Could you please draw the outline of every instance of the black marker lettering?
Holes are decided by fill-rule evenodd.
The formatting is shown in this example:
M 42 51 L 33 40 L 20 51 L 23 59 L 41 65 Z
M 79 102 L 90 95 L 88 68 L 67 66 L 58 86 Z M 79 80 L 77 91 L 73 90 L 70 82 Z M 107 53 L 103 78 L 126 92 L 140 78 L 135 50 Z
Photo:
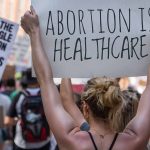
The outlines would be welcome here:
M 114 45 L 117 39 L 121 37 L 119 36 L 117 36 L 114 40 L 112 44 L 111 51 L 112 56 L 117 59 L 120 55 L 120 54 L 119 52 L 117 56 L 114 55 Z
M 89 13 L 90 11 L 91 21 L 92 33 L 94 33 L 94 32 L 93 19 L 93 11 L 95 10 L 89 9 L 88 8 Z
M 87 60 L 93 58 L 91 57 L 87 57 L 87 41 L 86 37 L 84 38 L 85 44 L 85 54 L 84 59 Z
M 136 52 L 135 48 L 138 43 L 139 39 L 138 37 L 134 37 L 136 38 L 131 38 L 131 57 L 133 57 L 133 52 L 135 54 L 138 60 L 139 60 L 139 58 Z
M 83 23 L 84 14 L 83 10 L 78 10 L 79 24 L 79 33 L 82 34 L 81 27 L 82 25 L 82 29 L 84 33 L 85 34 L 86 34 Z
M 92 39 L 92 41 L 96 41 L 97 51 L 97 59 L 99 59 L 99 40 L 102 40 L 100 38 L 98 39 Z
M 121 29 L 122 25 L 122 21 L 120 20 L 123 20 L 126 26 L 128 32 L 130 32 L 131 20 L 131 12 L 130 8 L 129 11 L 128 24 L 127 21 L 124 16 L 121 9 L 119 9 L 119 24 L 120 32 L 122 32 L 122 27 Z
M 144 8 L 139 8 L 141 11 L 141 25 L 142 29 L 139 31 L 143 31 L 143 32 L 147 30 L 145 29 L 144 28 L 144 17 L 143 19 L 144 15 L 143 12 Z
M 76 55 L 78 52 L 80 56 L 80 60 L 83 61 L 82 56 L 82 48 L 81 39 L 79 38 L 77 38 L 75 45 L 74 53 L 73 57 L 74 61 L 76 59 Z M 79 45 L 79 49 L 77 49 L 78 47 Z
M 140 38 L 140 44 L 141 42 L 140 47 L 140 56 L 143 58 L 148 56 L 148 54 L 143 55 L 143 52 L 142 54 L 143 50 L 143 47 L 147 45 L 145 44 L 143 44 L 143 38 L 147 36 L 146 35 L 142 35 Z
M 67 41 L 71 38 L 65 38 L 64 41 L 64 59 L 67 60 L 72 59 L 72 57 L 67 57 L 69 58 L 66 57 L 67 53 L 67 49 L 71 48 L 69 47 L 67 47 Z
M 4 58 L 2 57 L 0 57 L 0 68 L 3 64 Z
M 114 33 L 116 29 L 116 18 L 115 11 L 112 9 L 108 9 L 107 14 L 107 26 L 110 33 Z M 111 19 L 110 15 L 111 11 L 113 16 L 112 17 L 114 22 L 112 24 L 112 20 L 110 23 L 110 17 Z M 110 25 L 113 25 L 113 29 L 110 29 Z
M 75 21 L 76 23 L 75 16 L 75 15 L 73 11 L 69 10 L 67 12 L 67 28 L 70 35 L 73 35 L 75 32 L 76 26 Z M 70 16 L 69 18 L 70 14 L 72 14 L 72 17 L 73 23 L 71 23 L 72 26 L 73 24 L 73 31 L 71 33 L 70 29 L 70 22 L 69 24 Z
M 14 26 L 15 25 L 11 24 L 9 30 L 9 32 L 12 32 Z
M 2 29 L 5 23 L 6 22 L 2 21 L 1 20 L 0 29 Z
M 58 35 L 61 35 L 63 33 L 64 29 L 63 22 L 62 24 L 63 18 L 63 12 L 59 10 L 57 11 L 58 19 Z
M 102 39 L 101 37 L 102 43 L 102 45 L 101 52 L 102 50 L 101 55 L 101 60 L 103 60 L 103 57 L 104 53 L 103 55 L 105 49 L 106 52 L 107 50 L 107 59 L 109 59 L 109 55 L 110 43 L 110 37 L 108 38 L 108 42 L 106 47 L 104 47 L 105 37 L 103 37 Z
M 60 54 L 60 58 L 59 56 L 60 60 L 59 58 L 60 62 L 62 59 L 62 44 L 63 40 L 61 38 L 60 43 L 60 47 L 61 48 L 57 49 L 58 42 L 57 44 L 58 39 L 55 39 L 55 43 L 54 54 L 54 63 L 56 60 L 56 52 L 59 52 Z
M 49 12 L 47 25 L 46 34 L 47 35 L 49 30 L 52 30 L 53 35 L 55 35 L 53 21 L 52 16 L 52 12 L 50 10 Z M 49 25 L 50 25 L 50 26 L 49 27 Z
M 7 43 L 5 43 L 1 41 L 0 42 L 0 50 L 5 51 L 7 46 Z
M 128 55 L 128 59 L 130 59 L 129 45 L 129 40 L 127 36 L 125 36 L 123 42 L 121 54 L 121 58 L 123 58 L 124 51 L 127 51 Z M 127 46 L 127 47 L 124 46 L 128 45 Z
M 97 9 L 98 12 L 99 10 L 100 22 L 100 29 L 99 33 L 104 33 L 103 29 L 102 28 L 102 11 L 104 10 L 100 9 Z

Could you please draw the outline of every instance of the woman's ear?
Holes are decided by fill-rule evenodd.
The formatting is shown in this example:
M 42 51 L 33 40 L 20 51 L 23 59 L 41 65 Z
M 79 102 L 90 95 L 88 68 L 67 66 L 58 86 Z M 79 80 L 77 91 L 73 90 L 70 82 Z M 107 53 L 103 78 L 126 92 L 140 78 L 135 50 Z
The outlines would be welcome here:
M 89 108 L 88 104 L 84 101 L 83 100 L 82 109 L 84 118 L 88 121 L 89 119 Z

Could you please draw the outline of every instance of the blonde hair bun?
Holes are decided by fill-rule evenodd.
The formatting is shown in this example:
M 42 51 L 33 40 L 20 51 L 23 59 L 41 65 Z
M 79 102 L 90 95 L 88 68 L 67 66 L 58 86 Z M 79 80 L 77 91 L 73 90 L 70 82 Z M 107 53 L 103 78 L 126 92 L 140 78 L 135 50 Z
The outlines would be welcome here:
M 88 81 L 86 87 L 85 85 L 85 90 L 82 95 L 81 98 L 82 100 L 86 101 L 89 105 L 94 115 L 101 117 L 105 119 L 110 119 L 114 114 L 118 108 L 118 106 L 120 106 L 122 102 L 122 93 L 121 91 L 117 80 L 112 78 L 102 77 L 104 78 L 98 77 L 97 78 L 93 78 Z

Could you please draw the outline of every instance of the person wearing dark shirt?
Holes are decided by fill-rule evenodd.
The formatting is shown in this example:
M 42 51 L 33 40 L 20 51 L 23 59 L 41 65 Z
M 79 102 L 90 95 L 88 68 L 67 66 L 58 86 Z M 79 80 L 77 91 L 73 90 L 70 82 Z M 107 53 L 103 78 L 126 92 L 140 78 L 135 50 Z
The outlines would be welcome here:
M 50 146 L 50 136 L 45 140 L 44 141 L 32 142 L 27 142 L 23 137 L 23 132 L 20 124 L 21 124 L 20 112 L 21 112 L 22 107 L 22 103 L 24 103 L 20 100 L 23 92 L 25 94 L 35 95 L 40 91 L 39 86 L 39 85 L 36 79 L 31 77 L 31 69 L 29 69 L 28 71 L 27 69 L 26 76 L 21 80 L 22 84 L 24 83 L 28 83 L 28 88 L 27 86 L 23 86 L 27 88 L 23 88 L 21 92 L 16 96 L 12 102 L 7 114 L 6 121 L 5 119 L 6 124 L 11 125 L 16 124 L 14 139 L 14 150 L 35 150 L 33 149 L 40 150 L 49 150 Z

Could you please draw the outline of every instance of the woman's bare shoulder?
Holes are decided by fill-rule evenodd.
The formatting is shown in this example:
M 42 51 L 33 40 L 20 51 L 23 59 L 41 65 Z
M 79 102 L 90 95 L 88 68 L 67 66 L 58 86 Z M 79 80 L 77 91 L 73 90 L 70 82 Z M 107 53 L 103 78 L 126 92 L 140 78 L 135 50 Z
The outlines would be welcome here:
M 70 149 L 75 150 L 73 149 L 78 150 L 76 149 L 81 150 L 95 150 L 92 142 L 88 133 L 89 132 L 84 131 L 81 131 L 80 128 L 77 127 L 71 131 L 69 135 L 69 138 L 70 136 L 68 143 L 69 141 L 68 145 L 71 145 L 74 146 Z
M 121 134 L 120 132 L 114 146 L 114 150 L 121 150 L 119 149 L 124 150 L 128 150 L 126 149 L 131 150 L 138 150 L 136 149 L 141 150 L 145 150 L 146 148 L 146 143 L 143 143 L 138 136 L 129 132 L 122 132 Z

